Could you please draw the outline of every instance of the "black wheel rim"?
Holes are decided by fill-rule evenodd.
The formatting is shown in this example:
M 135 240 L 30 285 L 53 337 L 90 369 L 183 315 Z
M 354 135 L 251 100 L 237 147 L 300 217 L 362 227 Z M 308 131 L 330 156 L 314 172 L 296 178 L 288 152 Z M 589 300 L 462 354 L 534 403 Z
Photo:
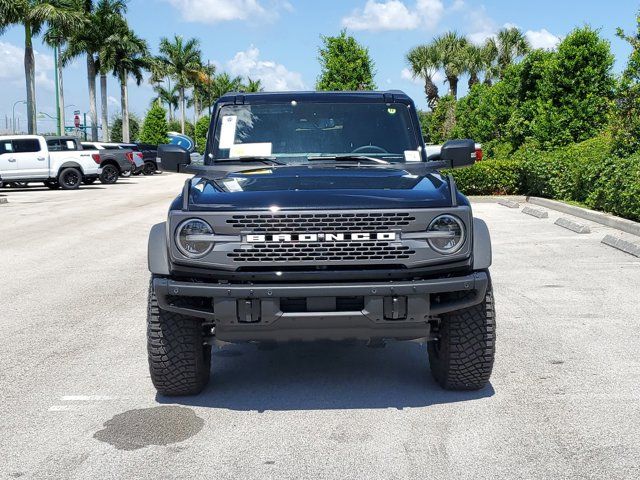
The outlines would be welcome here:
M 80 177 L 78 173 L 74 171 L 71 171 L 66 173 L 63 179 L 64 184 L 71 187 L 76 185 L 80 181 Z
M 117 179 L 117 173 L 114 167 L 110 166 L 106 166 L 105 169 L 104 176 L 105 180 L 109 183 L 114 183 Z

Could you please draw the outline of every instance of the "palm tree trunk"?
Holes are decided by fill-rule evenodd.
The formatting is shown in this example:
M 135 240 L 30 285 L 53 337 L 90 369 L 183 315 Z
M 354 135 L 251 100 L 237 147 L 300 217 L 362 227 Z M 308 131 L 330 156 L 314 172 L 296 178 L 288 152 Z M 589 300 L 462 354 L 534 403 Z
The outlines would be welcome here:
M 130 142 L 129 122 L 128 101 L 127 76 L 126 73 L 123 72 L 120 76 L 121 96 L 122 123 L 122 140 L 125 144 Z
M 446 78 L 449 84 L 449 94 L 455 99 L 457 99 L 458 83 L 459 80 L 457 76 L 451 76 Z
M 96 73 L 95 62 L 92 54 L 87 54 L 87 73 L 89 96 L 90 105 L 89 106 L 90 110 L 91 132 L 91 137 L 92 141 L 98 141 L 97 120 L 96 88 Z
M 108 110 L 107 82 L 106 73 L 101 73 L 100 76 L 101 102 L 101 109 L 102 131 L 102 138 L 105 143 L 109 141 Z
M 181 132 L 184 136 L 185 130 L 185 94 L 184 87 L 180 87 L 179 90 L 181 119 Z
M 65 114 L 64 99 L 63 76 L 63 66 L 61 56 L 58 50 L 57 61 L 58 78 L 59 90 L 59 109 L 58 116 L 61 135 L 65 135 Z
M 28 129 L 28 134 L 37 134 L 36 102 L 35 93 L 35 62 L 32 44 L 32 32 L 30 23 L 25 22 L 25 48 L 24 61 L 26 84 L 27 117 Z
M 477 72 L 471 72 L 470 75 L 468 83 L 469 89 L 473 88 L 472 87 L 480 82 L 479 76 L 478 76 Z
M 427 99 L 428 105 L 431 110 L 434 110 L 436 107 L 439 99 L 439 95 L 438 88 L 435 84 L 430 78 L 425 78 L 425 92 Z

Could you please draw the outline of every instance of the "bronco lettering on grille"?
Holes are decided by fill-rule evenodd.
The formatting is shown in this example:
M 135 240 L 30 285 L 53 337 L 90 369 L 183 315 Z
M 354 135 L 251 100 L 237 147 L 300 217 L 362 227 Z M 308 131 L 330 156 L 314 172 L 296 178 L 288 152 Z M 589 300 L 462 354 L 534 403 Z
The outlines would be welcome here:
M 322 233 L 300 234 L 250 234 L 245 236 L 246 243 L 268 243 L 311 242 L 334 242 L 379 240 L 382 241 L 395 241 L 398 235 L 394 232 L 389 232 L 371 233 L 360 232 L 356 233 Z

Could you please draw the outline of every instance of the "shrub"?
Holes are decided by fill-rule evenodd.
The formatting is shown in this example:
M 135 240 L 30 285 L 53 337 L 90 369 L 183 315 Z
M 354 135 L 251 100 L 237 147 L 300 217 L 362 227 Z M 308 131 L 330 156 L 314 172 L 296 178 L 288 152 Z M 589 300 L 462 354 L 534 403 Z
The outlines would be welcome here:
M 140 136 L 140 142 L 157 145 L 168 143 L 168 139 L 167 135 L 168 129 L 166 118 L 166 111 L 158 102 L 154 102 L 147 114 L 145 118 Z
M 451 172 L 455 179 L 458 187 L 465 195 L 510 195 L 520 193 L 521 187 L 521 163 L 509 160 L 490 160 L 480 162 L 470 167 L 455 170 Z
M 203 154 L 206 146 L 207 138 L 207 133 L 209 128 L 210 122 L 210 117 L 207 115 L 202 117 L 196 122 L 195 129 L 195 134 L 196 148 L 199 153 Z
M 114 142 L 119 143 L 123 141 L 122 136 L 122 117 L 115 117 L 112 124 L 110 132 L 111 141 Z M 140 123 L 138 117 L 130 113 L 129 120 L 129 125 L 130 141 L 133 142 L 137 141 L 139 135 L 140 129 Z
M 543 151 L 531 145 L 526 146 L 504 159 L 491 159 L 480 162 L 471 167 L 452 171 L 459 189 L 467 195 L 484 195 L 517 194 L 543 197 L 582 203 L 588 207 L 640 222 L 640 154 L 625 158 L 616 157 L 612 152 L 613 140 L 605 134 L 586 141 L 551 151 Z

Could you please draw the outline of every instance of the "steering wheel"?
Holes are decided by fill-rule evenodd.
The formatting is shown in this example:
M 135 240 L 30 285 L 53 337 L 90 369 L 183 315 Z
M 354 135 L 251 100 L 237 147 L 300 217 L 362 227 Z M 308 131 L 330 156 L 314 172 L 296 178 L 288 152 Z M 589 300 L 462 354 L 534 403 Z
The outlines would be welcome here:
M 388 151 L 381 147 L 373 145 L 365 145 L 358 147 L 350 152 L 353 153 L 389 153 Z

